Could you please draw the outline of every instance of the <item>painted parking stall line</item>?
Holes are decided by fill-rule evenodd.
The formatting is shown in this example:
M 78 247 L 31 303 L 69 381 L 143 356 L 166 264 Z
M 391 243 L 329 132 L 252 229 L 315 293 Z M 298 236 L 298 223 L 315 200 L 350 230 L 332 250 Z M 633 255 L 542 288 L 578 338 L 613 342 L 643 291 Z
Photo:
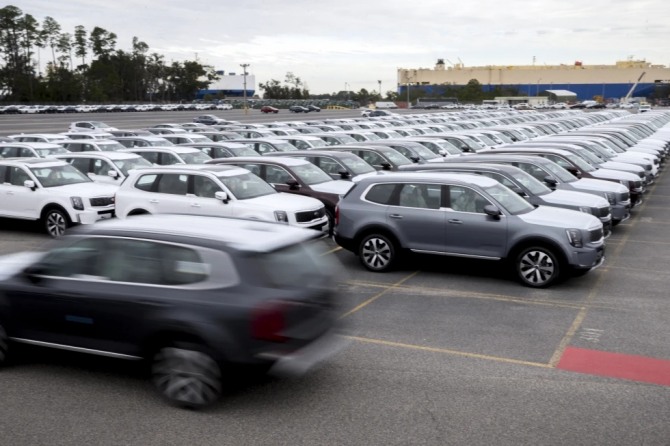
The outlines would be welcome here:
M 670 360 L 666 360 L 641 356 L 607 352 L 573 347 L 567 347 L 556 368 L 563 370 L 599 376 L 623 379 L 662 385 L 670 387 Z

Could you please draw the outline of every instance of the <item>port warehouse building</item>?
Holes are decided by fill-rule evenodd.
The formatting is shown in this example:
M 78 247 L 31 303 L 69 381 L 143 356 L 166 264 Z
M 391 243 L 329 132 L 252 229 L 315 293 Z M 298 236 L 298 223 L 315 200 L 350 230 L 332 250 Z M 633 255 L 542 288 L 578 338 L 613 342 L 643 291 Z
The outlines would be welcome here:
M 426 96 L 439 96 L 446 86 L 459 87 L 466 86 L 471 79 L 476 79 L 481 85 L 484 92 L 505 90 L 514 91 L 521 95 L 536 96 L 548 90 L 568 90 L 576 93 L 578 100 L 589 100 L 599 96 L 606 100 L 618 100 L 626 96 L 631 88 L 638 82 L 632 96 L 637 97 L 667 97 L 670 92 L 670 68 L 662 65 L 654 65 L 644 60 L 634 60 L 618 61 L 613 65 L 586 65 L 579 61 L 569 65 L 483 66 L 475 67 L 467 67 L 462 63 L 446 66 L 442 58 L 438 60 L 434 68 L 398 68 L 397 73 L 397 85 L 400 98 L 407 93 L 407 87 L 414 91 L 419 88 Z

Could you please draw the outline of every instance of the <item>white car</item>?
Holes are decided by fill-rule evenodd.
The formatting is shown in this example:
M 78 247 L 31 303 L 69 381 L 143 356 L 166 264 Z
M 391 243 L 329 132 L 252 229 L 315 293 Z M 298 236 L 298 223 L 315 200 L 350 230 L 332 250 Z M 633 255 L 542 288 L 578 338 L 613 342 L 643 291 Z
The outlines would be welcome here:
M 109 132 L 117 129 L 99 121 L 77 121 L 71 123 L 69 127 L 69 132 Z
M 132 153 L 138 154 L 154 165 L 190 164 L 202 164 L 211 159 L 211 157 L 202 152 L 200 149 L 184 146 L 170 146 L 166 147 L 135 147 L 119 150 L 119 152 Z
M 95 182 L 100 183 L 116 185 L 117 186 L 121 184 L 129 174 L 130 170 L 143 168 L 152 167 L 152 164 L 142 157 L 133 153 L 119 152 L 105 152 L 97 151 L 95 152 L 87 152 L 63 154 L 54 156 L 54 158 L 64 160 L 82 172 Z
M 58 144 L 39 142 L 27 142 L 25 143 L 0 143 L 0 158 L 44 158 L 59 154 L 67 153 L 69 151 Z
M 23 133 L 19 134 L 9 135 L 9 139 L 10 138 L 18 142 L 34 142 L 55 143 L 68 142 L 73 140 L 62 134 L 40 133 Z
M 278 192 L 270 185 L 246 169 L 233 166 L 213 165 L 172 165 L 133 170 L 116 193 L 116 215 L 120 218 L 142 214 L 185 214 L 241 218 L 277 222 L 299 227 L 314 229 L 325 232 L 328 228 L 328 220 L 324 206 L 320 201 L 313 198 Z
M 4 178 L 4 182 L 0 183 L 0 216 L 28 220 L 40 220 L 49 235 L 56 237 L 63 235 L 68 226 L 75 224 L 91 224 L 103 218 L 111 218 L 114 214 L 114 197 L 117 187 L 109 185 L 97 184 L 68 163 L 60 160 L 31 158 L 25 159 L 0 160 L 0 178 Z

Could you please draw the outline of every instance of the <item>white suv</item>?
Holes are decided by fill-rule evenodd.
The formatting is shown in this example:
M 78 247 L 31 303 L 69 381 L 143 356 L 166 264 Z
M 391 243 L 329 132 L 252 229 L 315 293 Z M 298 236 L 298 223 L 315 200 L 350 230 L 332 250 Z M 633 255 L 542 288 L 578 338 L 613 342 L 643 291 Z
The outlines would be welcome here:
M 167 213 L 243 218 L 276 222 L 323 231 L 328 231 L 328 220 L 323 203 L 316 199 L 292 194 L 278 192 L 270 185 L 246 169 L 231 166 L 217 165 L 183 165 L 160 166 L 130 171 L 129 175 L 116 193 L 116 214 L 120 219 L 133 215 Z
M 31 158 L 25 159 L 0 160 L 0 217 L 5 217 L 29 220 L 41 220 L 48 234 L 54 237 L 61 236 L 70 224 L 91 224 L 102 218 L 111 218 L 114 213 L 114 196 L 117 186 L 97 184 L 68 163 L 59 160 Z

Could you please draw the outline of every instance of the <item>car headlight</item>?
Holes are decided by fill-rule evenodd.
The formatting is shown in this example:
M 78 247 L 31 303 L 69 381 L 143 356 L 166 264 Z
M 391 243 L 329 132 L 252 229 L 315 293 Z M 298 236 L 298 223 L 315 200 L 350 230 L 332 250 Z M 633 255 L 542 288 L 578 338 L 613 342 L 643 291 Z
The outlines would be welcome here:
M 83 201 L 81 197 L 70 197 L 72 205 L 75 210 L 84 210 L 84 206 Z
M 582 206 L 583 207 L 579 207 L 579 211 L 582 212 L 590 214 L 593 214 L 592 209 L 590 207 Z
M 274 215 L 277 222 L 288 223 L 288 219 L 287 212 L 285 211 L 274 211 Z
M 610 205 L 614 205 L 617 203 L 615 194 L 610 192 L 605 192 L 604 195 L 610 204 Z
M 566 231 L 569 241 L 570 244 L 575 247 L 579 248 L 583 247 L 582 232 L 578 229 L 567 229 Z

